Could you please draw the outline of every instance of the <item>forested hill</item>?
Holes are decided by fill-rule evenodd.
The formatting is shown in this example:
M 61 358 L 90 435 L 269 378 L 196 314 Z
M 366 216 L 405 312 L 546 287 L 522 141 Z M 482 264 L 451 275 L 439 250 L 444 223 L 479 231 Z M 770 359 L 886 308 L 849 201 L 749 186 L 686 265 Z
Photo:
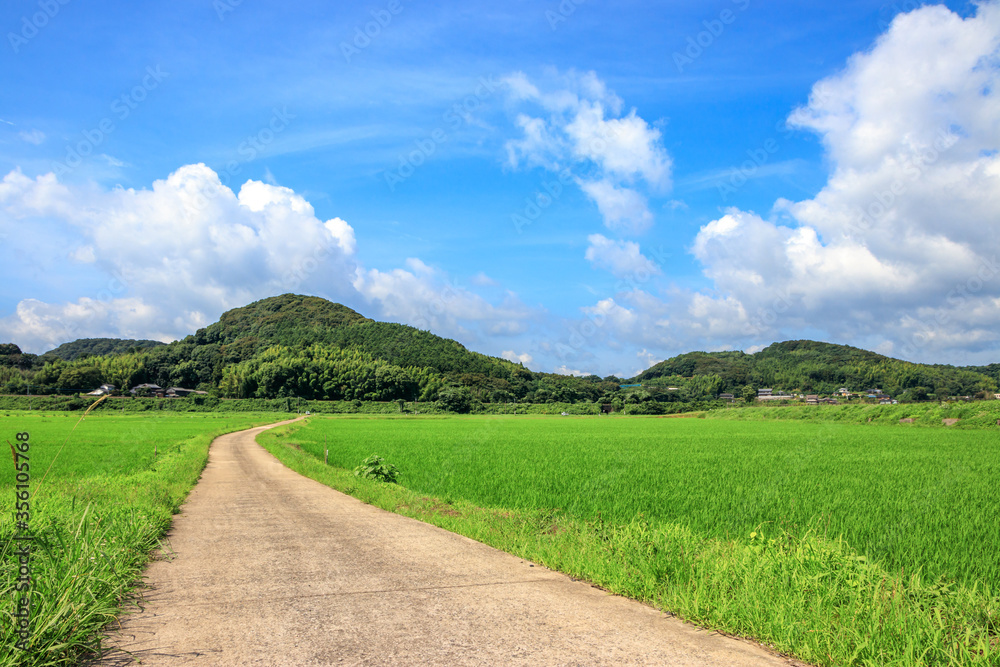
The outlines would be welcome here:
M 320 297 L 287 294 L 261 300 L 223 313 L 219 321 L 195 333 L 196 344 L 232 345 L 239 342 L 246 346 L 253 346 L 274 344 L 289 345 L 308 344 L 326 341 L 336 328 L 372 321 L 346 306 L 328 301 Z
M 145 349 L 165 345 L 161 342 L 150 340 L 136 340 L 105 338 L 90 338 L 88 339 L 80 339 L 64 344 L 44 354 L 55 356 L 67 361 L 71 361 L 83 356 L 99 356 L 126 353 L 138 349 Z
M 287 294 L 262 300 L 224 313 L 217 322 L 173 343 L 143 350 L 123 340 L 113 353 L 64 359 L 53 356 L 21 355 L 15 344 L 0 359 L 0 386 L 8 393 L 25 392 L 25 384 L 37 393 L 62 393 L 92 390 L 104 382 L 126 389 L 143 383 L 201 389 L 234 398 L 293 396 L 324 400 L 435 400 L 446 389 L 464 387 L 469 395 L 486 402 L 528 398 L 548 382 L 516 363 L 470 351 L 457 342 L 409 326 L 373 321 L 345 306 L 316 297 Z M 61 347 L 66 350 L 92 349 L 85 340 Z M 555 391 L 540 395 L 574 399 L 581 395 Z M 592 400 L 605 390 L 590 386 L 586 396 Z M 575 378 L 568 378 L 567 385 L 581 382 Z
M 851 346 L 801 340 L 775 343 L 754 354 L 739 352 L 691 352 L 660 362 L 636 377 L 633 381 L 657 384 L 683 384 L 685 379 L 697 377 L 715 379 L 718 386 L 737 393 L 741 387 L 766 387 L 794 392 L 832 393 L 843 387 L 855 392 L 878 388 L 894 396 L 909 393 L 916 399 L 930 395 L 953 396 L 972 395 L 994 390 L 1000 377 L 1000 366 L 959 368 L 951 366 L 919 364 L 903 361 Z
M 963 368 L 914 364 L 853 347 L 810 341 L 791 341 L 774 344 L 752 355 L 741 352 L 692 352 L 661 362 L 629 381 L 591 376 L 583 378 L 533 372 L 520 364 L 470 351 L 457 342 L 405 325 L 374 321 L 347 307 L 316 297 L 287 294 L 262 300 L 224 313 L 217 322 L 167 346 L 153 341 L 82 340 L 68 343 L 45 355 L 22 354 L 16 345 L 0 345 L 0 394 L 89 392 L 105 382 L 126 390 L 143 383 L 204 390 L 225 398 L 297 397 L 321 400 L 443 400 L 494 402 L 594 402 L 637 405 L 713 401 L 723 392 L 755 398 L 757 389 L 765 387 L 792 392 L 830 394 L 845 386 L 851 393 L 878 388 L 898 398 L 918 400 L 956 396 L 993 396 L 1000 379 L 1000 365 Z M 643 386 L 622 388 L 620 384 Z

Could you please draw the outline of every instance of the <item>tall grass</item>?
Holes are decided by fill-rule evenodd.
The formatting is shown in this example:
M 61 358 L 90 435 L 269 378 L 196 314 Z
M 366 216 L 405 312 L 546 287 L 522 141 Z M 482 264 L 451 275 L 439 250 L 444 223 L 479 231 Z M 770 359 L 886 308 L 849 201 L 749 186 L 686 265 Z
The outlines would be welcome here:
M 35 539 L 32 560 L 32 622 L 29 652 L 17 650 L 12 633 L 16 576 L 13 513 L 13 465 L 0 464 L 0 561 L 4 565 L 0 577 L 1 665 L 75 665 L 84 656 L 99 654 L 103 629 L 119 615 L 151 554 L 204 467 L 210 442 L 218 434 L 280 420 L 280 415 L 196 415 L 130 416 L 92 414 L 72 432 L 81 415 L 8 413 L 0 417 L 0 441 L 13 438 L 15 432 L 31 432 L 32 509 L 31 532 Z
M 259 440 L 290 466 L 383 507 L 430 521 L 716 629 L 751 637 L 821 665 L 1000 665 L 998 591 L 1000 541 L 995 516 L 1000 448 L 989 432 L 841 424 L 753 423 L 704 420 L 528 418 L 402 419 L 319 419 L 286 435 L 270 432 Z M 401 469 L 403 487 L 370 484 L 344 472 L 374 451 Z M 330 448 L 330 466 L 322 465 L 323 449 Z

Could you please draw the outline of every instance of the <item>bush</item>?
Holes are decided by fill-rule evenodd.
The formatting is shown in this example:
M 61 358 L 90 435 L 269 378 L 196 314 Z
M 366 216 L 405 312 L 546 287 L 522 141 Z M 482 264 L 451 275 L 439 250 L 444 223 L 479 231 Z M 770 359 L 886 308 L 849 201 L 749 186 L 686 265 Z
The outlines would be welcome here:
M 361 465 L 355 468 L 354 473 L 357 476 L 381 482 L 396 483 L 400 474 L 398 469 L 393 465 L 388 463 L 382 458 L 374 453 L 363 461 Z
M 450 387 L 439 392 L 438 401 L 439 407 L 444 410 L 461 414 L 466 414 L 470 412 L 472 408 L 472 396 L 470 391 L 464 387 Z

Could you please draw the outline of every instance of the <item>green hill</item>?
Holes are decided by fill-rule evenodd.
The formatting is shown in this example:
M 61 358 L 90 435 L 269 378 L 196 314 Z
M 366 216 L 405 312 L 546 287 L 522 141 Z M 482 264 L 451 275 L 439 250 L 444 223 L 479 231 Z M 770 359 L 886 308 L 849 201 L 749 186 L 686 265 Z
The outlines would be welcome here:
M 204 389 L 232 398 L 300 397 L 327 400 L 432 400 L 459 391 L 466 399 L 487 402 L 608 402 L 633 405 L 634 411 L 674 408 L 694 409 L 696 402 L 713 401 L 722 392 L 753 396 L 761 386 L 791 392 L 831 394 L 843 386 L 855 393 L 876 387 L 902 399 L 984 395 L 995 392 L 1000 378 L 1000 365 L 963 368 L 914 364 L 853 347 L 813 341 L 787 341 L 774 344 L 752 355 L 742 352 L 689 352 L 661 362 L 625 383 L 644 385 L 640 388 L 620 389 L 618 378 L 579 378 L 534 372 L 509 361 L 471 351 L 459 343 L 406 325 L 374 321 L 343 305 L 317 297 L 285 294 L 226 311 L 217 322 L 167 346 L 153 341 L 85 339 L 65 344 L 41 357 L 22 354 L 16 345 L 0 345 L 0 391 L 23 394 L 26 385 L 41 394 L 100 381 L 124 388 L 143 383 Z
M 218 322 L 198 331 L 195 336 L 196 345 L 211 344 L 229 345 L 239 342 L 250 343 L 254 346 L 275 344 L 288 345 L 308 344 L 326 341 L 333 329 L 353 324 L 372 321 L 347 307 L 318 297 L 286 294 L 261 300 L 223 313 Z
M 921 398 L 932 395 L 949 396 L 970 396 L 995 390 L 998 376 L 990 371 L 994 367 L 974 368 L 959 368 L 951 366 L 918 364 L 895 359 L 859 348 L 822 342 L 798 340 L 775 343 L 754 354 L 739 352 L 692 352 L 660 362 L 636 377 L 633 381 L 655 385 L 667 383 L 684 384 L 688 378 L 716 377 L 719 390 L 737 393 L 744 387 L 749 386 L 755 389 L 765 387 L 793 392 L 832 394 L 842 387 L 854 393 L 877 388 L 893 395 Z

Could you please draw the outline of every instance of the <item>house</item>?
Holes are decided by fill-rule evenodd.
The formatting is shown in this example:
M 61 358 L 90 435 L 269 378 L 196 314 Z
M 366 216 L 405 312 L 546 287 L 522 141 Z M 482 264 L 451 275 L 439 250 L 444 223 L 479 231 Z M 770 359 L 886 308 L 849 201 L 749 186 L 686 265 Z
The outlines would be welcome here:
M 138 395 L 139 393 L 146 392 L 154 396 L 162 398 L 164 395 L 164 390 L 158 385 L 150 383 L 144 383 L 134 387 L 129 391 L 133 395 Z
M 835 392 L 836 395 L 846 398 L 850 398 L 851 392 L 846 388 L 842 387 Z
M 114 385 L 108 384 L 102 384 L 99 388 L 91 392 L 89 392 L 85 395 L 94 396 L 101 396 L 108 395 L 114 392 L 116 388 Z
M 783 391 L 780 391 L 776 393 L 770 388 L 758 389 L 758 401 L 778 401 L 785 400 L 783 401 L 793 400 L 794 396 Z
M 730 393 L 724 393 L 719 395 L 719 400 L 725 401 L 731 403 L 735 401 L 735 396 Z
M 994 394 L 994 399 L 999 400 L 1000 400 L 1000 394 Z
M 611 404 L 601 404 L 601 414 L 612 414 L 614 411 L 614 406 Z
M 818 405 L 820 401 L 818 395 L 807 395 L 805 400 L 807 404 L 812 405 Z

